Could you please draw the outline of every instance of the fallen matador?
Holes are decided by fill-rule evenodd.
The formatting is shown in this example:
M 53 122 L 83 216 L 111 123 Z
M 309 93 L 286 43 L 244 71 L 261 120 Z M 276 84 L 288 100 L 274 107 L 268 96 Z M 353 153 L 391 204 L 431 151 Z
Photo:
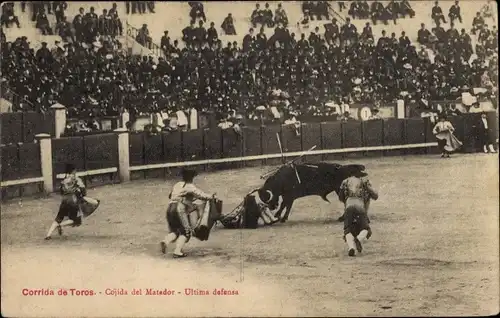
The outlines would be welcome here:
M 268 206 L 263 202 L 256 189 L 245 196 L 242 202 L 230 213 L 221 218 L 221 222 L 225 228 L 241 228 L 254 229 L 258 227 L 258 221 L 260 217 L 266 225 L 270 225 L 280 221 L 270 211 Z

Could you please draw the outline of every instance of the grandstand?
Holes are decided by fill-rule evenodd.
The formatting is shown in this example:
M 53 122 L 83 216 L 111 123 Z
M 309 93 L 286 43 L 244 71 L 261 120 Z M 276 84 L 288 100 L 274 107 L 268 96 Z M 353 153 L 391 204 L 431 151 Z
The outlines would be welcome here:
M 127 12 L 126 2 L 117 2 L 117 14 L 123 25 L 123 34 L 114 34 L 114 42 L 103 56 L 115 56 L 111 63 L 118 67 L 118 61 L 124 61 L 129 67 L 127 80 L 121 78 L 112 84 L 104 82 L 96 86 L 87 96 L 93 105 L 92 110 L 81 116 L 107 116 L 119 113 L 126 109 L 135 118 L 151 113 L 179 111 L 179 104 L 207 112 L 221 113 L 225 116 L 236 111 L 245 113 L 249 118 L 255 118 L 258 105 L 274 106 L 268 95 L 271 89 L 292 90 L 290 83 L 274 81 L 273 75 L 256 74 L 261 78 L 261 85 L 241 98 L 243 88 L 240 82 L 251 76 L 252 70 L 249 55 L 241 51 L 243 40 L 252 26 L 250 17 L 257 3 L 262 9 L 267 2 L 238 1 L 229 3 L 217 2 L 201 2 L 206 16 L 205 28 L 214 22 L 223 49 L 229 42 L 238 44 L 241 78 L 226 80 L 231 75 L 218 73 L 218 79 L 225 87 L 210 84 L 211 95 L 203 95 L 201 90 L 193 88 L 191 74 L 185 78 L 179 75 L 180 82 L 173 77 L 173 73 L 168 74 L 169 79 L 164 86 L 175 86 L 176 90 L 153 87 L 165 77 L 158 70 L 161 63 L 148 72 L 153 76 L 144 84 L 144 78 L 131 78 L 136 71 L 130 71 L 130 65 L 134 63 L 130 55 L 148 56 L 149 63 L 158 63 L 159 58 L 167 58 L 169 62 L 182 67 L 184 73 L 193 72 L 194 68 L 186 66 L 187 58 L 181 57 L 173 60 L 160 47 L 164 31 L 168 31 L 171 45 L 177 39 L 179 51 L 186 47 L 181 33 L 190 23 L 190 2 L 155 2 L 154 13 L 147 11 L 143 14 Z M 371 48 L 360 54 L 358 48 L 348 48 L 346 55 L 354 55 L 355 60 L 337 61 L 336 71 L 322 66 L 307 70 L 313 79 L 304 88 L 286 92 L 288 99 L 280 112 L 323 116 L 332 113 L 329 109 L 320 110 L 328 101 L 336 104 L 356 102 L 356 89 L 363 90 L 362 102 L 395 102 L 401 91 L 409 91 L 409 96 L 404 98 L 406 102 L 432 99 L 432 87 L 415 85 L 423 79 L 415 70 L 420 64 L 416 56 L 412 61 L 411 54 L 421 54 L 416 35 L 422 22 L 429 30 L 435 26 L 431 14 L 431 3 L 423 1 L 410 1 L 416 17 L 399 18 L 395 23 L 371 25 L 376 44 L 384 29 L 388 37 L 394 32 L 397 40 L 404 30 L 415 48 L 398 55 L 409 55 L 394 65 L 380 66 L 380 69 L 364 70 L 365 74 L 374 72 L 378 79 L 366 78 L 354 71 L 367 64 L 376 65 L 367 59 L 375 54 Z M 23 13 L 20 3 L 14 3 L 14 10 L 20 21 L 20 27 L 2 28 L 6 42 L 15 42 L 16 38 L 26 37 L 34 53 L 46 42 L 49 49 L 53 49 L 56 41 L 63 42 L 59 35 L 43 35 L 31 18 L 31 7 L 28 3 Z M 463 87 L 480 87 L 482 73 L 486 65 L 492 86 L 496 86 L 496 75 L 494 71 L 497 59 L 488 66 L 488 61 L 480 61 L 476 67 L 472 62 L 479 56 L 472 54 L 468 62 L 472 68 L 463 74 L 471 75 L 465 81 L 455 80 L 449 60 L 445 61 L 446 68 L 442 74 L 450 86 L 448 92 L 435 95 L 434 99 L 456 99 L 460 97 Z M 63 98 L 57 92 L 40 96 L 27 96 L 25 92 L 21 92 L 26 85 L 15 84 L 3 67 L 2 74 L 7 79 L 3 85 L 18 100 L 26 100 L 26 105 L 39 110 L 41 103 L 47 108 L 49 102 L 58 102 L 69 108 L 68 117 L 79 117 L 84 106 L 75 105 L 76 99 Z M 322 37 L 330 20 L 315 20 L 303 25 L 302 3 L 297 1 L 285 1 L 282 5 L 288 19 L 288 31 L 295 34 L 295 40 L 299 40 L 303 33 L 307 39 L 317 26 Z M 463 22 L 455 21 L 455 30 L 465 29 L 469 34 L 476 12 L 487 4 L 496 12 L 496 2 L 476 1 L 460 1 Z M 343 11 L 339 10 L 338 1 L 328 1 L 330 18 L 336 18 L 340 27 L 350 18 L 359 35 L 369 19 L 354 19 L 347 14 L 351 1 L 342 1 L 347 5 Z M 81 8 L 87 12 L 93 6 L 98 17 L 104 9 L 111 10 L 112 2 L 78 2 L 68 2 L 64 14 L 71 24 Z M 138 94 L 116 97 L 103 96 L 102 87 L 113 88 L 130 85 Z M 226 35 L 220 27 L 228 13 L 232 14 L 236 35 Z M 270 64 L 273 74 L 286 71 L 289 65 L 278 65 L 265 59 L 259 58 L 257 65 Z M 137 36 L 143 25 L 147 25 L 152 44 L 138 43 Z M 308 89 L 318 87 L 318 82 L 326 82 L 332 73 L 339 73 L 341 78 L 332 78 L 330 84 L 324 85 L 324 93 Z M 446 17 L 453 2 L 443 1 L 439 3 Z M 490 29 L 496 25 L 496 16 L 484 18 Z M 264 31 L 268 40 L 274 35 L 274 28 L 265 27 Z M 433 64 L 435 52 L 430 47 L 426 47 L 429 60 Z M 476 54 L 477 35 L 471 35 L 472 49 Z M 47 14 L 49 23 L 53 28 L 56 23 L 54 14 Z M 219 52 L 217 57 L 227 64 L 229 59 Z M 276 9 L 280 2 L 269 2 L 271 11 Z M 160 97 L 148 97 L 152 90 L 160 93 Z M 187 50 L 192 59 L 198 53 Z M 489 60 L 492 54 L 484 54 L 483 59 Z M 335 80 L 343 84 L 333 88 Z M 448 20 L 443 26 L 447 30 L 450 24 Z M 254 30 L 254 35 L 259 32 L 260 25 Z M 488 94 L 496 95 L 496 91 L 489 90 Z M 390 1 L 380 1 L 385 7 Z M 111 52 L 124 48 L 122 53 Z M 69 76 L 63 72 L 56 76 Z M 356 84 L 358 79 L 364 82 L 360 85 Z M 497 32 L 493 31 L 491 37 L 497 36 Z M 397 82 L 396 87 L 387 82 Z M 299 60 L 303 53 L 296 53 Z M 407 78 L 416 80 L 408 83 Z M 96 48 L 103 46 L 103 40 Z M 202 87 L 204 83 L 198 82 L 198 86 Z M 499 52 L 495 46 L 493 52 Z M 300 77 L 300 81 L 309 81 Z M 126 99 L 133 95 L 135 99 Z M 14 102 L 10 100 L 2 105 Z M 200 101 L 202 95 L 205 101 Z

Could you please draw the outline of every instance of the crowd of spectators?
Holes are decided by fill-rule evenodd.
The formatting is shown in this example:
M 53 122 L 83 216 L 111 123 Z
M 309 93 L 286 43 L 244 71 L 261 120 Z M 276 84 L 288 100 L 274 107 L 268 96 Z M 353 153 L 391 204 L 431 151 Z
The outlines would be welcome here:
M 325 107 L 325 104 L 336 104 L 393 102 L 398 99 L 431 100 L 459 99 L 461 92 L 486 85 L 493 91 L 497 85 L 497 58 L 489 59 L 497 49 L 497 30 L 475 20 L 473 28 L 478 35 L 478 58 L 472 63 L 468 62 L 472 52 L 470 37 L 465 30 L 457 31 L 452 23 L 447 31 L 439 24 L 429 32 L 423 24 L 417 42 L 435 50 L 436 55 L 433 63 L 424 49 L 418 51 L 404 32 L 400 36 L 383 31 L 376 42 L 369 22 L 360 33 L 349 19 L 342 26 L 335 18 L 321 30 L 317 27 L 308 34 L 302 33 L 298 39 L 287 28 L 286 13 L 278 3 L 274 17 L 268 3 L 262 11 L 258 6 L 251 16 L 253 25 L 275 26 L 274 34 L 268 39 L 262 26 L 257 33 L 252 27 L 242 42 L 222 43 L 212 21 L 209 29 L 205 29 L 206 17 L 201 3 L 191 2 L 190 25 L 183 30 L 184 48 L 180 49 L 177 41 L 171 42 L 167 30 L 160 43 L 165 55 L 155 62 L 152 56 L 126 56 L 112 36 L 122 32 L 115 4 L 99 18 L 92 9 L 87 13 L 81 11 L 72 24 L 82 23 L 87 33 L 73 35 L 75 42 L 65 44 L 59 43 L 50 51 L 45 44 L 35 52 L 24 37 L 12 43 L 2 43 L 2 71 L 9 85 L 20 95 L 44 109 L 57 102 L 67 106 L 69 117 L 85 117 L 115 115 L 127 108 L 132 119 L 142 113 L 166 111 L 171 112 L 192 108 L 202 112 L 212 112 L 224 117 L 239 111 L 249 118 L 259 118 L 258 106 L 275 106 L 290 117 L 303 115 L 318 116 L 338 114 L 336 108 Z M 308 13 L 319 18 L 324 17 L 322 1 L 309 4 Z M 414 14 L 406 0 L 398 5 L 398 14 Z M 146 24 L 142 29 L 143 43 L 152 42 Z M 286 95 L 276 103 L 272 96 L 278 90 Z M 384 20 L 388 15 L 376 15 L 376 20 Z
M 126 14 L 144 14 L 148 13 L 145 11 L 149 11 L 149 13 L 155 13 L 155 2 L 153 1 L 125 1 L 126 7 Z
M 393 20 L 394 24 L 397 24 L 397 19 L 401 17 L 404 18 L 408 15 L 411 19 L 416 15 L 408 0 L 398 1 L 391 0 L 385 7 L 380 1 L 372 1 L 371 5 L 366 1 L 352 1 L 348 13 L 353 19 L 371 19 L 374 25 L 379 21 L 381 21 L 387 25 L 389 20 Z

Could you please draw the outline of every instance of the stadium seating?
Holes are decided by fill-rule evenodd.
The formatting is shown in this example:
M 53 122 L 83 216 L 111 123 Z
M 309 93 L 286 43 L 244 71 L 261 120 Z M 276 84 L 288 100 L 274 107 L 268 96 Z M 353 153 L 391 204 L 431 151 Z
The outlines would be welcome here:
M 178 40 L 180 49 L 185 45 L 181 38 L 183 29 L 190 24 L 190 5 L 186 2 L 155 2 L 155 12 L 149 12 L 142 14 L 127 14 L 125 2 L 117 2 L 117 13 L 123 24 L 124 34 L 118 37 L 119 42 L 126 48 L 129 54 L 160 57 L 163 53 L 158 49 L 144 47 L 135 40 L 135 32 L 146 23 L 150 35 L 157 48 L 165 31 L 168 30 L 171 41 Z M 205 27 L 214 22 L 223 46 L 227 43 L 236 41 L 241 49 L 243 38 L 251 27 L 250 17 L 257 3 L 264 8 L 266 1 L 250 2 L 215 2 L 202 2 L 207 19 Z M 410 1 L 412 7 L 417 15 L 413 18 L 398 19 L 397 24 L 390 21 L 387 26 L 382 23 L 372 26 L 376 42 L 384 29 L 389 37 L 394 32 L 398 38 L 404 30 L 412 42 L 419 49 L 416 42 L 417 32 L 422 22 L 430 29 L 435 26 L 430 16 L 431 6 L 427 3 L 416 1 Z M 15 12 L 21 23 L 21 28 L 12 27 L 4 30 L 7 41 L 14 41 L 17 37 L 27 36 L 31 46 L 36 52 L 42 42 L 47 42 L 50 49 L 61 37 L 54 35 L 42 35 L 31 20 L 31 11 L 29 6 L 24 14 L 18 5 Z M 303 33 L 307 38 L 317 25 L 322 36 L 325 30 L 323 26 L 330 20 L 312 21 L 305 27 L 299 23 L 303 18 L 301 2 L 295 1 L 282 2 L 289 21 L 288 30 L 294 34 L 297 41 Z M 113 2 L 67 2 L 68 6 L 64 14 L 71 23 L 81 7 L 87 12 L 93 6 L 98 17 L 104 9 L 111 9 Z M 475 1 L 474 9 L 470 10 L 470 4 L 463 2 L 462 7 L 463 24 L 456 21 L 456 29 L 465 29 L 469 32 L 472 25 L 472 20 L 476 13 L 486 1 Z M 222 22 L 228 13 L 232 14 L 237 35 L 225 35 L 220 26 Z M 336 17 L 340 26 L 346 21 L 350 1 L 345 1 L 347 8 L 340 13 L 335 2 L 331 2 L 332 8 L 330 17 Z M 350 19 L 357 28 L 360 33 L 368 19 Z M 443 1 L 440 4 L 446 16 L 452 3 Z M 274 28 L 265 27 L 265 31 L 268 39 L 274 34 Z M 55 24 L 55 16 L 48 14 L 48 18 L 52 28 Z M 274 12 L 279 2 L 269 2 L 270 9 Z M 351 62 L 339 67 L 343 68 L 358 67 Z M 433 54 L 429 49 L 429 57 L 433 63 Z M 233 90 L 240 84 L 233 83 Z M 475 48 L 475 36 L 471 36 Z M 355 75 L 349 75 L 354 83 Z M 381 1 L 385 6 L 389 1 Z M 218 91 L 223 97 L 228 95 Z M 254 31 L 258 34 L 259 25 Z M 251 100 L 253 104 L 261 101 Z M 389 97 L 394 102 L 394 95 Z M 219 54 L 221 60 L 226 58 Z M 351 92 L 343 90 L 342 94 Z M 128 64 L 130 59 L 124 58 Z M 446 23 L 445 30 L 450 25 Z M 184 91 L 185 87 L 179 90 Z M 255 107 L 259 104 L 250 106 Z M 181 59 L 182 63 L 186 61 Z

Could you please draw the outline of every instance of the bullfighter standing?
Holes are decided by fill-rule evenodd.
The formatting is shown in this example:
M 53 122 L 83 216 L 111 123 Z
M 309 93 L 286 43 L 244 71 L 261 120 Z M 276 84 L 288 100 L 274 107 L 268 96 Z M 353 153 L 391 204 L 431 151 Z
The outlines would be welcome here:
M 81 201 L 86 194 L 85 186 L 81 178 L 76 176 L 76 168 L 71 164 L 67 164 L 65 169 L 66 177 L 61 181 L 60 191 L 62 196 L 62 200 L 60 206 L 59 211 L 45 238 L 47 240 L 51 239 L 52 232 L 57 228 L 59 235 L 62 235 L 62 226 L 70 226 L 77 227 L 82 224 L 82 212 L 79 205 Z M 64 220 L 67 216 L 68 220 Z
M 192 229 L 196 224 L 204 210 L 205 202 L 197 204 L 196 200 L 209 200 L 215 197 L 215 194 L 211 195 L 207 194 L 196 187 L 193 183 L 193 179 L 197 175 L 196 171 L 187 169 L 182 169 L 182 181 L 176 183 L 173 188 L 169 196 L 170 200 L 169 204 L 167 208 L 166 216 L 168 228 L 168 234 L 165 236 L 165 240 L 161 242 L 161 249 L 163 254 L 166 254 L 168 244 L 176 241 L 176 247 L 173 256 L 176 258 L 184 257 L 187 255 L 182 252 L 183 247 L 189 240 L 192 233 Z
M 355 256 L 356 250 L 361 253 L 362 249 L 361 242 L 367 239 L 371 236 L 371 231 L 366 211 L 366 202 L 370 199 L 378 200 L 378 193 L 373 188 L 369 180 L 366 177 L 368 173 L 360 171 L 353 176 L 348 178 L 343 181 L 340 188 L 339 199 L 345 204 L 344 233 L 344 238 L 347 243 L 349 249 L 348 256 Z

